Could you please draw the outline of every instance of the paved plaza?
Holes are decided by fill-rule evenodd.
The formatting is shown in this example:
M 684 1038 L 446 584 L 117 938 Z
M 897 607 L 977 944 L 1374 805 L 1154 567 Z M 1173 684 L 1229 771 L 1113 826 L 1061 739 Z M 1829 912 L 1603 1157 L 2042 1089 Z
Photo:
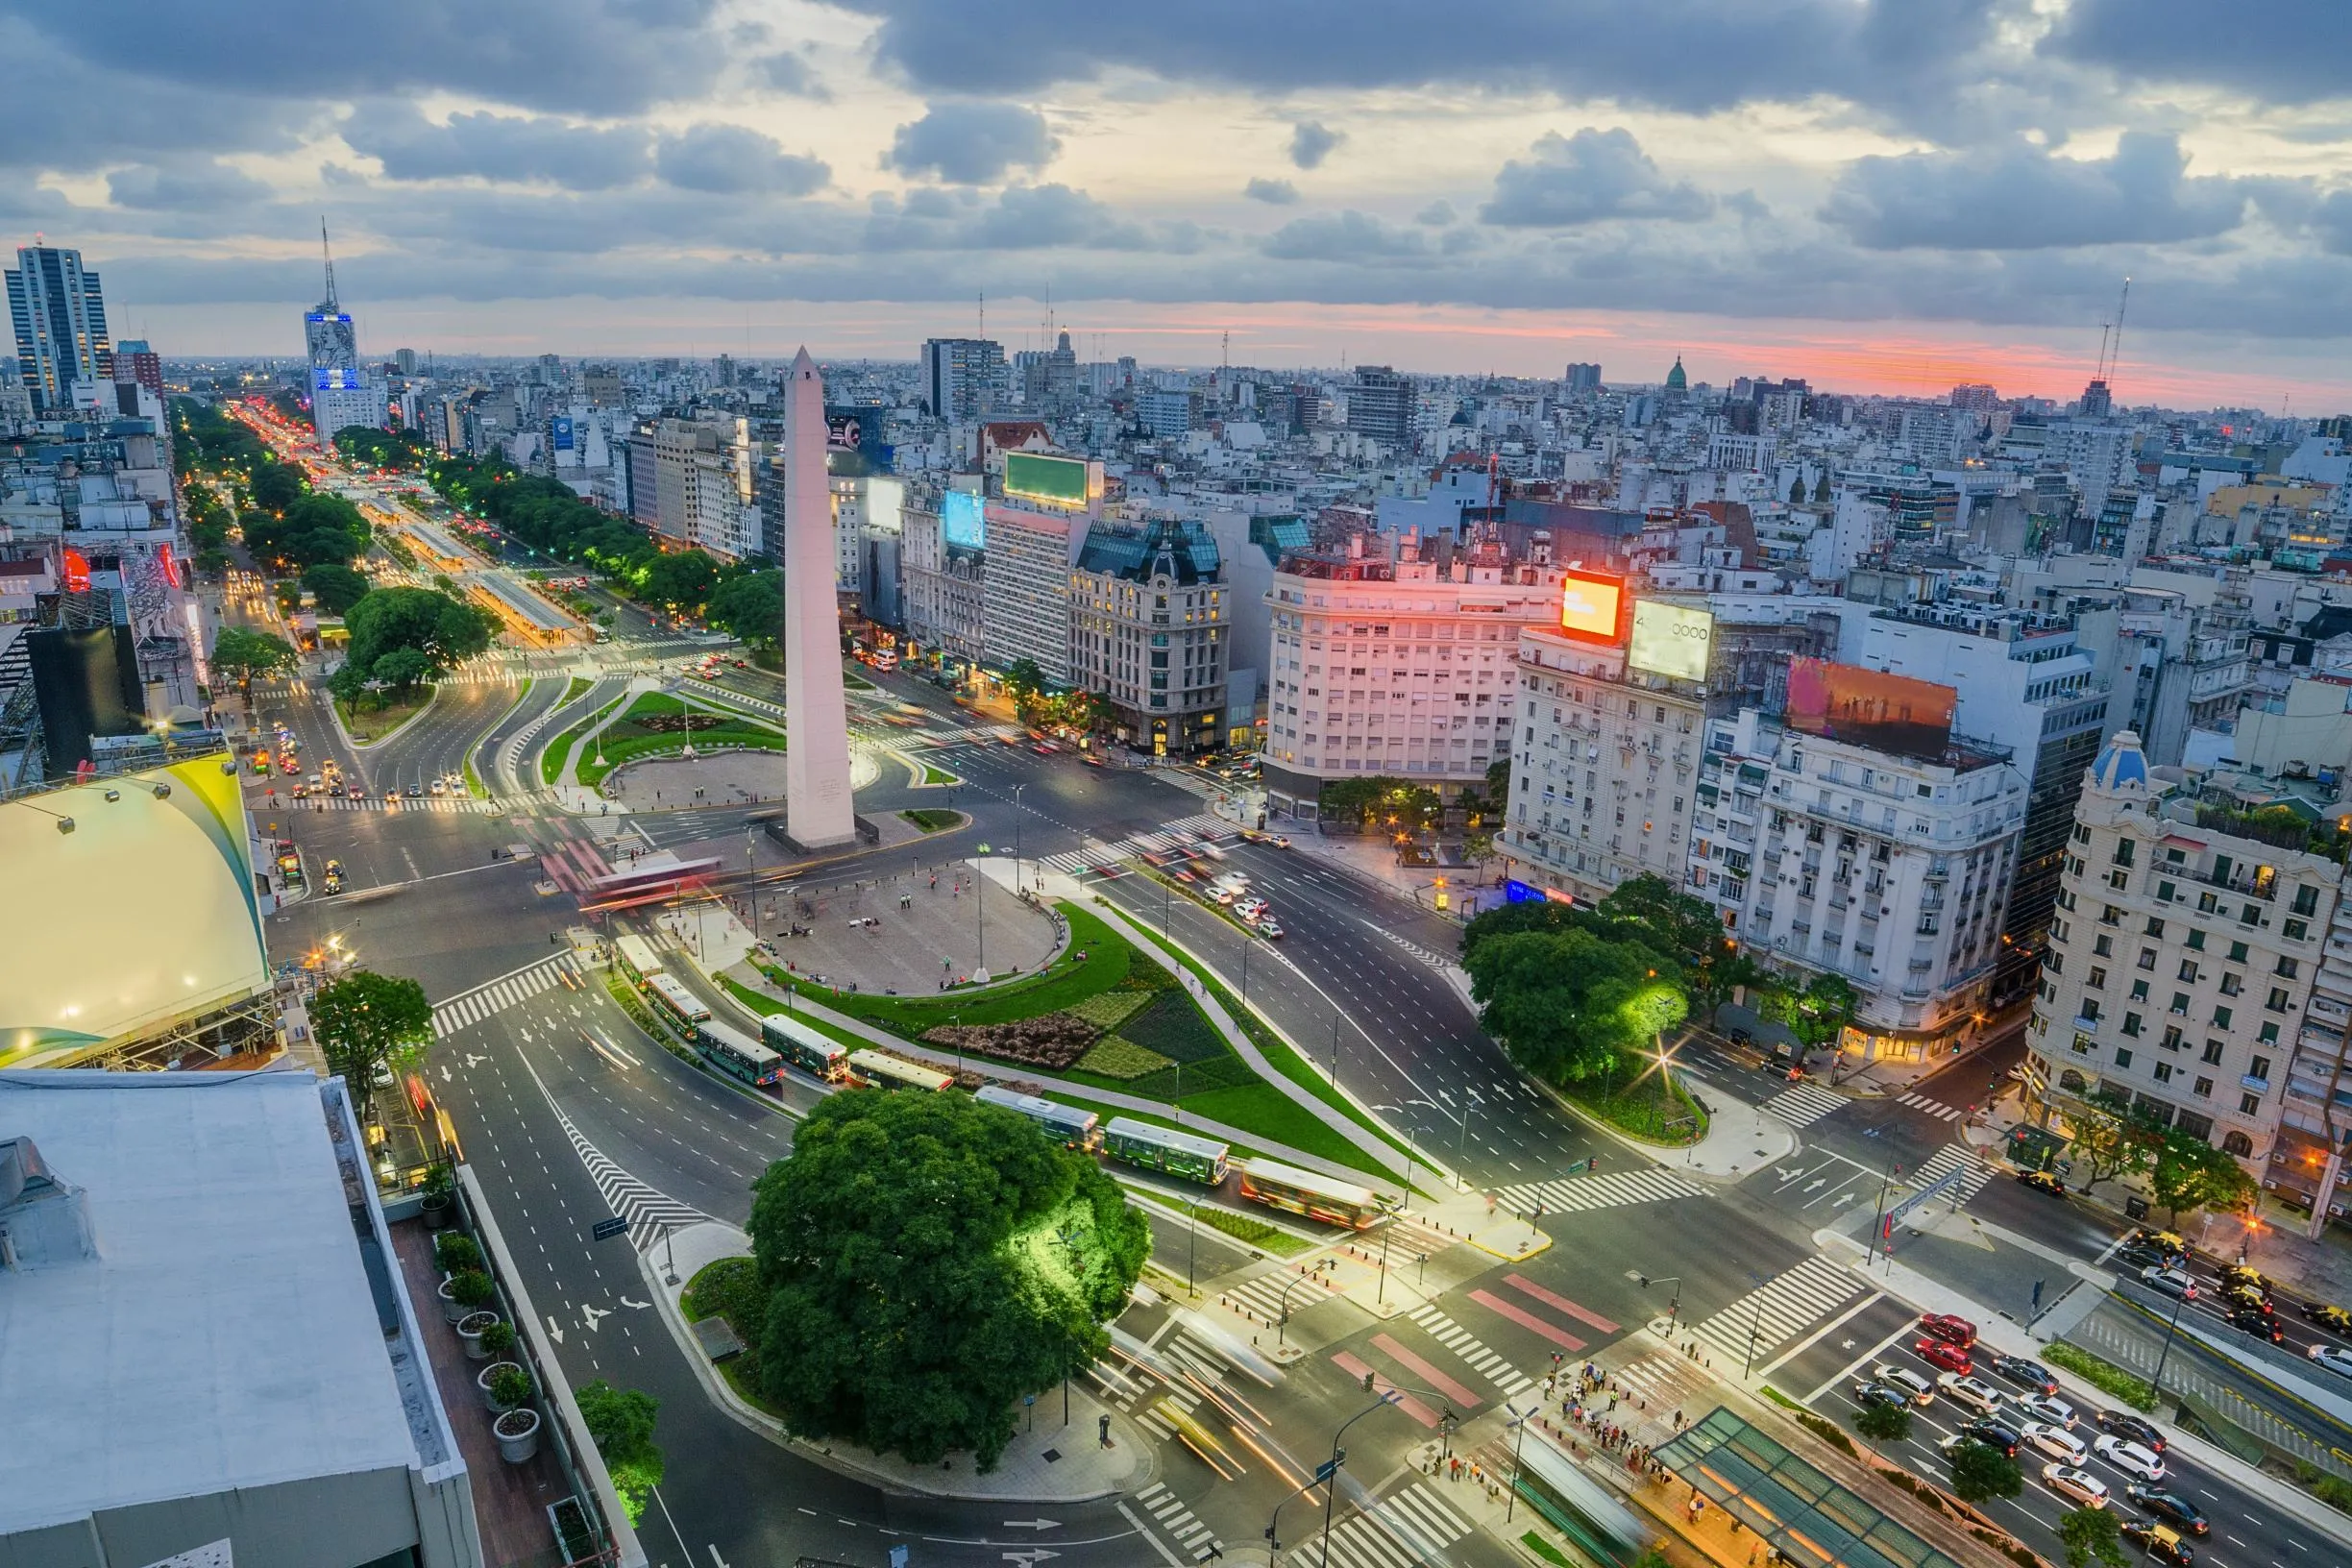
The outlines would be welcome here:
M 754 911 L 760 936 L 772 943 L 782 964 L 831 986 L 903 995 L 939 991 L 943 980 L 970 979 L 984 965 L 992 977 L 1031 972 L 1055 955 L 1062 940 L 1056 920 L 992 880 L 982 879 L 979 894 L 969 861 L 923 859 L 919 844 L 907 845 L 906 869 L 875 878 L 828 883 L 817 878 L 759 894 Z M 788 933 L 796 926 L 809 934 L 796 938 Z

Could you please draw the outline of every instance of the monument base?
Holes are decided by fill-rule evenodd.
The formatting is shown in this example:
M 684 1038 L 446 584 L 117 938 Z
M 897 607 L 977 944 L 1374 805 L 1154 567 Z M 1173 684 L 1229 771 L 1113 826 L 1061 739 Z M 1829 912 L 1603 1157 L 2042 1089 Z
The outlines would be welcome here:
M 847 836 L 838 836 L 817 841 L 796 838 L 790 832 L 788 812 L 768 818 L 763 826 L 767 835 L 790 853 L 804 856 L 827 850 L 856 845 L 870 846 L 880 844 L 881 832 L 877 825 L 862 816 L 853 816 L 853 833 Z

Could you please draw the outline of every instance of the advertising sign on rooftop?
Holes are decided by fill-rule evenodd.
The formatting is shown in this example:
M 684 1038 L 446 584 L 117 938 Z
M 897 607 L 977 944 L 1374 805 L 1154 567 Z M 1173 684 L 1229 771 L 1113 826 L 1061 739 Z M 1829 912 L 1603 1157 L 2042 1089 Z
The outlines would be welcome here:
M 985 512 L 980 497 L 965 491 L 948 491 L 942 497 L 940 512 L 943 541 L 949 546 L 977 551 L 985 549 L 986 537 Z
M 1954 687 L 1817 658 L 1801 657 L 1791 660 L 1785 718 L 1790 728 L 1923 760 L 1938 759 L 1949 748 L 1957 697 Z
M 1562 634 L 1573 639 L 1608 647 L 1623 646 L 1628 636 L 1627 616 L 1629 600 L 1623 576 L 1570 570 L 1564 574 L 1559 628 Z
M 1083 460 L 1018 452 L 1006 454 L 1003 487 L 1005 495 L 1056 505 L 1082 507 L 1090 501 L 1089 465 Z
M 1657 600 L 1642 600 L 1634 601 L 1628 663 L 1633 668 L 1687 681 L 1703 681 L 1707 675 L 1714 617 L 1707 611 Z

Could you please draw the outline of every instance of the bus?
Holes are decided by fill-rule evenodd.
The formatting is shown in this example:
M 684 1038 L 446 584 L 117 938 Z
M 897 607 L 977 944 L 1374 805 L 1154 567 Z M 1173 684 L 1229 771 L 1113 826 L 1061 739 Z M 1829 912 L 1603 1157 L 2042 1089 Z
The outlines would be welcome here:
M 649 943 L 644 937 L 634 934 L 623 934 L 614 943 L 615 961 L 624 974 L 640 989 L 644 989 L 653 975 L 664 972 L 663 963 Z
M 695 1042 L 703 1059 L 730 1076 L 758 1088 L 779 1085 L 784 1079 L 784 1057 L 736 1028 L 707 1019 L 695 1026 Z
M 788 1014 L 772 1014 L 761 1018 L 761 1032 L 764 1042 L 790 1063 L 824 1082 L 839 1082 L 845 1076 L 847 1052 L 842 1044 L 825 1037 Z
M 1062 1141 L 1068 1148 L 1089 1152 L 1099 1149 L 1103 1140 L 1097 1115 L 991 1084 L 976 1090 L 976 1099 L 1016 1112 L 1036 1123 L 1048 1137 Z
M 677 1022 L 691 1029 L 710 1019 L 712 1015 L 708 1007 L 675 978 L 666 973 L 658 972 L 647 978 L 646 990 L 655 1002 Z
M 1114 1117 L 1104 1129 L 1104 1148 L 1115 1160 L 1213 1186 L 1220 1185 L 1228 1171 L 1230 1151 L 1228 1144 L 1122 1117 Z
M 932 1091 L 943 1091 L 954 1085 L 953 1075 L 874 1050 L 861 1049 L 848 1054 L 848 1074 L 851 1080 L 864 1086 L 887 1089 L 913 1088 Z
M 1265 1159 L 1237 1162 L 1239 1190 L 1244 1198 L 1327 1223 L 1360 1230 L 1371 1226 L 1390 1211 L 1378 1193 L 1361 1186 Z

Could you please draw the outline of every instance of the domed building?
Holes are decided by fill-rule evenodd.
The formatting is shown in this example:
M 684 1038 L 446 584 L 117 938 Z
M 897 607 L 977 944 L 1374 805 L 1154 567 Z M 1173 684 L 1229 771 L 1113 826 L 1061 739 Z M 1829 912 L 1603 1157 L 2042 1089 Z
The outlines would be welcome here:
M 1688 389 L 1688 379 L 1678 354 L 1665 380 L 1664 390 L 1670 394 L 1686 394 Z

